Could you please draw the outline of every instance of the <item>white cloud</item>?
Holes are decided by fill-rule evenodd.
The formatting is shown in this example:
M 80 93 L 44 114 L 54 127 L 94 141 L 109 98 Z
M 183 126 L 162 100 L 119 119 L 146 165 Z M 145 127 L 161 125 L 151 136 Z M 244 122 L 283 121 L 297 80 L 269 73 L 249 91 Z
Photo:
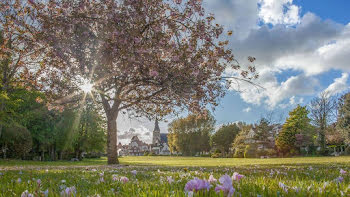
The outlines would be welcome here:
M 325 92 L 326 92 L 331 96 L 340 93 L 349 89 L 349 85 L 347 83 L 349 76 L 349 74 L 347 73 L 342 73 L 342 76 L 339 78 L 334 79 L 334 82 L 327 87 L 324 91 Z
M 247 112 L 247 113 L 251 111 L 252 110 L 251 107 L 246 107 L 248 108 L 243 109 L 243 112 Z
M 302 74 L 289 77 L 286 81 L 278 82 L 276 75 L 281 71 L 273 70 L 268 67 L 263 67 L 265 68 L 259 70 L 260 77 L 255 82 L 259 84 L 265 89 L 258 88 L 254 88 L 248 84 L 240 84 L 241 91 L 240 94 L 241 98 L 247 103 L 258 105 L 265 104 L 269 108 L 274 108 L 279 104 L 286 99 L 293 103 L 298 103 L 295 99 L 297 95 L 299 96 L 303 96 L 315 94 L 317 87 L 319 87 L 319 81 L 315 77 L 311 76 L 307 76 Z M 239 88 L 235 85 L 231 86 L 232 90 L 235 90 Z M 302 102 L 303 100 L 299 98 L 299 102 Z
M 294 5 L 293 4 L 293 0 L 259 0 L 260 7 L 259 14 L 260 19 L 265 23 L 269 23 L 275 25 L 277 24 L 294 25 L 300 22 L 299 13 L 300 8 L 298 6 Z
M 217 22 L 225 26 L 226 30 L 233 30 L 235 39 L 242 39 L 246 37 L 249 33 L 251 29 L 258 28 L 257 23 L 259 20 L 258 11 L 258 0 L 219 0 L 221 1 L 215 0 L 203 0 L 203 4 L 208 14 L 209 13 L 214 13 Z

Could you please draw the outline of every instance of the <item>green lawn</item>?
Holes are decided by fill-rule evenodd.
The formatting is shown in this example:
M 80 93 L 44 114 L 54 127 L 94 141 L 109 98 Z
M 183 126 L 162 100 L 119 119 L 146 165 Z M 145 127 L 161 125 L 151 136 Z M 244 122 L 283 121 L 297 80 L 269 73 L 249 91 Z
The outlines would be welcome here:
M 50 162 L 20 161 L 13 160 L 5 161 L 0 159 L 0 197 L 15 196 L 29 197 L 31 193 L 35 196 L 134 196 L 162 196 L 181 197 L 190 196 L 185 190 L 185 185 L 195 178 L 207 180 L 211 174 L 218 182 L 210 182 L 210 189 L 195 191 L 193 196 L 228 196 L 222 192 L 216 192 L 215 188 L 222 184 L 218 180 L 224 175 L 232 176 L 235 171 L 245 176 L 239 181 L 233 180 L 231 185 L 235 191 L 233 196 L 329 196 L 350 196 L 350 157 L 315 157 L 293 158 L 251 159 L 220 158 L 216 159 L 200 157 L 164 157 L 152 156 L 148 157 L 124 157 L 119 159 L 122 165 L 106 166 L 106 158 L 96 159 L 87 159 L 81 162 L 72 162 L 68 161 Z M 28 195 L 24 194 L 28 189 Z M 124 181 L 126 176 L 128 181 Z
M 350 165 L 350 156 L 338 157 L 309 157 L 287 158 L 280 158 L 258 159 L 229 158 L 218 158 L 196 157 L 160 157 L 154 156 L 156 157 L 139 156 L 141 157 L 124 157 L 119 159 L 122 164 L 137 165 L 151 165 L 174 166 L 190 166 L 213 167 L 220 167 L 218 166 L 227 167 L 247 166 L 252 165 L 265 165 L 269 166 L 284 165 L 318 165 L 337 164 Z
M 168 166 L 187 167 L 191 166 L 202 167 L 233 167 L 257 165 L 268 166 L 282 166 L 280 165 L 295 166 L 320 165 L 336 164 L 350 167 L 350 156 L 334 157 L 307 157 L 285 158 L 254 159 L 232 158 L 219 158 L 197 157 L 181 157 L 159 156 L 131 156 L 127 157 L 122 157 L 118 159 L 122 165 L 147 166 Z M 77 162 L 67 161 L 44 162 L 36 161 L 8 160 L 0 160 L 0 168 L 21 167 L 30 166 L 35 167 L 66 166 L 64 167 L 87 166 L 102 166 L 107 164 L 106 158 L 101 158 L 99 159 L 85 159 L 82 161 Z

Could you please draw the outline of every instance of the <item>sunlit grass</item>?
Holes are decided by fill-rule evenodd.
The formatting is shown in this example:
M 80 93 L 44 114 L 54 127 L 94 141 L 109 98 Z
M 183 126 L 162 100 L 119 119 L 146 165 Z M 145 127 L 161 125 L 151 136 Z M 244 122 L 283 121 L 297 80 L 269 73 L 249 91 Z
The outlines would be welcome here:
M 45 192 L 50 196 L 62 196 L 61 192 L 66 188 L 75 186 L 76 190 L 76 196 L 180 196 L 186 196 L 184 189 L 187 182 L 195 177 L 207 180 L 211 173 L 217 179 L 226 174 L 232 176 L 233 172 L 238 172 L 246 176 L 240 182 L 234 181 L 232 186 L 236 189 L 235 196 L 350 196 L 350 157 L 315 157 L 258 159 L 212 158 L 198 157 L 166 157 L 149 156 L 145 157 L 123 157 L 119 159 L 122 165 L 106 166 L 106 158 L 96 159 L 86 159 L 80 162 L 63 161 L 51 162 L 0 160 L 0 196 L 19 196 L 26 190 L 36 196 L 45 196 Z M 216 194 L 214 189 L 218 183 L 212 183 L 212 187 L 209 192 L 195 193 L 195 196 L 223 196 L 220 194 Z M 122 177 L 128 177 L 129 182 L 125 183 L 117 180 L 113 180 L 113 176 Z M 166 178 L 171 176 L 175 181 L 170 184 Z M 287 185 L 286 189 L 281 188 L 280 183 Z M 347 171 L 347 173 L 341 174 L 340 169 Z M 133 169 L 137 171 L 136 175 L 132 174 Z

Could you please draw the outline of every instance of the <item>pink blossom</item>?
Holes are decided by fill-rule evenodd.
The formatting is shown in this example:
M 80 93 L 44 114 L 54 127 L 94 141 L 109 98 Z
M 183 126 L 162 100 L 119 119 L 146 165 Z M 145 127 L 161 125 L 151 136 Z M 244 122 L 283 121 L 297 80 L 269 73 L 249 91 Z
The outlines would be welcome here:
M 236 172 L 234 172 L 232 178 L 233 180 L 238 181 L 244 177 L 244 175 L 242 175 Z
M 175 0 L 176 5 L 177 4 L 181 4 L 182 2 L 182 0 Z
M 217 182 L 217 178 L 216 180 L 213 175 L 210 175 L 208 181 L 210 183 L 216 183 Z
M 33 5 L 35 5 L 35 4 L 34 0 L 28 0 L 28 4 L 29 3 Z
M 122 178 L 121 176 L 119 180 L 124 183 L 126 183 L 130 180 L 126 177 L 122 176 Z
M 196 178 L 193 179 L 187 182 L 185 186 L 185 190 L 186 192 L 197 191 L 205 189 L 208 191 L 209 191 L 210 187 L 210 183 L 208 181 Z
M 41 180 L 39 179 L 37 179 L 37 183 L 40 187 L 41 183 Z
M 150 71 L 150 76 L 153 77 L 157 77 L 158 76 L 158 72 L 154 70 Z
M 217 185 L 215 189 L 215 190 L 218 194 L 221 191 L 223 191 L 224 195 L 228 195 L 226 196 L 229 197 L 233 196 L 233 194 L 235 190 L 232 185 L 232 181 L 231 177 L 227 175 L 222 175 L 224 176 L 220 177 L 219 181 L 221 184 L 222 185 Z

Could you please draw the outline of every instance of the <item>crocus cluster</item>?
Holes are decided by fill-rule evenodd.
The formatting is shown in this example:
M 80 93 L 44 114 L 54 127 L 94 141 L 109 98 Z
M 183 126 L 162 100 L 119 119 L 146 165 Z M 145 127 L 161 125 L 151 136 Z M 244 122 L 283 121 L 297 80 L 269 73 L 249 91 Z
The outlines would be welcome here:
M 197 178 L 195 178 L 191 180 L 186 183 L 185 188 L 186 193 L 191 192 L 195 191 L 196 192 L 201 190 L 205 190 L 209 191 L 209 190 L 211 186 L 209 182 L 208 181 Z
M 233 187 L 232 182 L 232 180 L 230 176 L 228 175 L 222 175 L 224 176 L 220 177 L 219 181 L 221 185 L 217 185 L 215 189 L 216 192 L 218 193 L 222 191 L 223 192 L 225 196 L 230 197 L 232 197 L 235 190 Z
M 287 193 L 288 193 L 288 189 L 289 187 L 283 183 L 281 182 L 279 182 L 279 187 L 285 191 Z
M 61 190 L 61 196 L 65 197 L 69 197 L 77 195 L 76 194 L 76 190 L 75 186 L 71 186 L 73 187 L 69 187 L 65 188 L 62 192 Z
M 33 197 L 35 196 L 27 191 L 29 190 L 25 190 L 21 195 L 21 197 Z

